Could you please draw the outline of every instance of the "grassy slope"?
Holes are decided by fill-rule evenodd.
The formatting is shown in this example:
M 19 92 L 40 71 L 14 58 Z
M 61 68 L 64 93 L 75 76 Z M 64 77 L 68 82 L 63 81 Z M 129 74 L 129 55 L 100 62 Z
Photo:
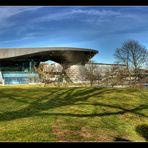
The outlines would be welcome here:
M 144 89 L 140 90 L 136 89 L 122 89 L 100 88 L 65 88 L 21 87 L 0 87 L 0 141 L 114 141 L 118 140 L 141 141 L 147 141 L 148 139 L 148 89 Z

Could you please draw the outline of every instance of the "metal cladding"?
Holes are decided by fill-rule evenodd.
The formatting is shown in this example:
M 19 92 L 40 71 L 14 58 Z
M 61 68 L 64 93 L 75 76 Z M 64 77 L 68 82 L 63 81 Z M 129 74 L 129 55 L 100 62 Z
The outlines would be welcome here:
M 50 60 L 54 61 L 61 64 L 67 63 L 68 64 L 84 64 L 95 55 L 99 51 L 90 49 L 82 48 L 78 48 L 60 47 L 43 47 L 41 48 L 1 48 L 0 51 L 0 62 L 5 61 L 12 61 L 19 62 L 29 60 L 33 60 L 38 62 L 42 62 Z

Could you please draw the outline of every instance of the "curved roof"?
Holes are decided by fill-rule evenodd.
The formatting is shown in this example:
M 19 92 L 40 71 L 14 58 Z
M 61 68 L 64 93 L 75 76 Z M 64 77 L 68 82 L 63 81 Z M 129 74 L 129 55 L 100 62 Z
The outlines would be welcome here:
M 82 61 L 87 61 L 95 55 L 95 54 L 99 52 L 96 50 L 83 48 L 79 48 L 61 47 L 43 47 L 39 48 L 0 48 L 0 61 L 10 60 L 14 60 L 15 61 L 19 60 L 19 61 L 27 59 L 27 58 L 36 60 L 41 61 L 53 60 L 54 61 L 59 63 L 64 62 L 70 63 L 74 63 Z

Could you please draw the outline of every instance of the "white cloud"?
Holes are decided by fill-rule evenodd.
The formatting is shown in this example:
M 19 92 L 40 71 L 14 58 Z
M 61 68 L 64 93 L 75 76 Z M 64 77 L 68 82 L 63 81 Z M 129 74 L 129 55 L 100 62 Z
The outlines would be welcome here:
M 43 7 L 41 6 L 1 6 L 0 9 L 0 19 L 3 18 L 1 19 L 6 18 L 17 14 L 27 11 L 35 11 Z
M 120 15 L 120 12 L 119 11 L 107 10 L 96 10 L 92 9 L 88 10 L 79 9 L 75 9 L 71 11 L 74 13 L 83 14 L 93 15 L 102 16 L 107 16 L 116 15 Z
M 34 17 L 30 18 L 29 19 L 25 25 L 21 25 L 17 28 L 17 32 L 15 34 L 20 37 L 19 38 L 20 40 L 41 36 L 40 32 L 45 33 L 47 28 L 42 28 L 42 24 L 37 26 L 39 26 L 38 29 L 39 30 L 28 32 L 28 30 L 34 30 L 31 28 L 35 27 L 36 23 L 45 22 L 59 21 L 63 20 L 67 20 L 73 19 L 74 21 L 85 22 L 85 24 L 89 24 L 93 26 L 90 29 L 91 33 L 92 31 L 96 32 L 96 30 L 99 30 L 98 34 L 103 31 L 103 36 L 106 32 L 109 33 L 115 31 L 119 31 L 122 29 L 126 29 L 126 31 L 129 27 L 129 25 L 121 25 L 123 24 L 127 21 L 127 17 L 130 22 L 127 23 L 132 25 L 135 19 L 137 23 L 137 16 L 138 14 L 131 13 L 131 10 L 125 11 L 114 9 L 98 8 L 98 10 L 95 6 L 95 9 L 91 7 L 92 8 L 80 7 L 74 7 L 70 8 L 68 7 L 65 9 L 56 9 L 45 6 L 45 8 L 49 8 L 48 11 L 44 11 L 47 13 L 38 13 L 38 10 L 43 7 L 41 6 L 23 6 L 19 7 L 15 6 L 16 7 L 10 6 L 9 7 L 3 6 L 5 7 L 0 7 L 0 26 L 1 32 L 0 32 L 2 35 L 5 31 L 6 30 L 1 28 L 13 27 L 12 28 L 12 30 L 16 22 L 10 22 L 9 18 L 10 18 L 16 15 L 30 11 L 37 11 L 38 15 L 38 17 Z M 65 31 L 65 27 L 63 30 L 64 34 L 66 34 Z M 73 32 L 77 29 L 79 28 L 75 28 L 75 30 L 73 28 Z M 22 34 L 24 38 L 22 39 L 21 38 Z M 113 27 L 115 26 L 121 26 L 119 27 Z M 88 32 L 88 29 L 84 31 Z M 54 32 L 55 35 L 58 32 Z M 21 20 L 24 21 L 25 24 L 25 20 Z M 142 19 L 143 17 L 139 18 Z
M 14 23 L 7 20 L 10 18 L 13 16 L 14 16 L 27 11 L 35 11 L 43 7 L 41 6 L 1 6 L 0 9 L 0 28 L 7 27 L 14 25 Z
M 36 22 L 54 21 L 57 20 L 55 21 L 66 19 L 70 19 L 75 17 L 79 17 L 80 14 L 87 15 L 97 16 L 100 17 L 120 15 L 120 12 L 119 11 L 105 10 L 99 10 L 87 9 L 73 8 L 74 9 L 69 9 L 66 11 L 59 11 L 55 13 L 50 13 L 46 15 L 36 18 L 33 20 L 31 21 Z
M 28 36 L 23 37 L 18 39 L 6 40 L 0 42 L 2 43 L 9 43 L 21 41 L 33 39 L 36 37 Z
M 39 17 L 32 20 L 32 22 L 42 22 L 49 21 L 47 22 L 51 21 L 58 20 L 68 19 L 72 17 L 70 16 L 74 13 L 70 12 L 59 12 L 55 13 L 50 13 L 44 16 Z

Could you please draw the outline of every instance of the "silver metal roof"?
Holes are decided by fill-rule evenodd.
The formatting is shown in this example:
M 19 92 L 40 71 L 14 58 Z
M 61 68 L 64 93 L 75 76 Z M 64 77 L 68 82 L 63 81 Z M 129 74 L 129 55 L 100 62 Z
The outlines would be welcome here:
M 84 48 L 80 48 L 66 47 L 41 47 L 39 48 L 0 48 L 0 61 L 7 60 L 16 60 L 16 62 L 18 58 L 20 61 L 22 57 L 22 59 L 27 58 L 41 58 L 38 60 L 43 61 L 52 60 L 59 63 L 63 61 L 69 63 L 74 63 L 82 61 L 87 61 L 97 53 L 99 52 L 96 50 Z

